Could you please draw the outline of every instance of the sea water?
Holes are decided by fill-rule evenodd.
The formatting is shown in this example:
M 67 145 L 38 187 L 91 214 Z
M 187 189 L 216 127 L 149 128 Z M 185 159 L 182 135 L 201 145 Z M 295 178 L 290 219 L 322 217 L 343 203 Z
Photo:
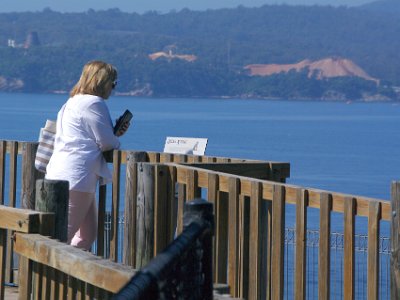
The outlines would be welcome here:
M 132 150 L 162 151 L 167 136 L 208 138 L 206 155 L 286 162 L 290 163 L 291 174 L 288 183 L 302 186 L 383 199 L 390 199 L 390 185 L 392 181 L 400 179 L 400 157 L 398 153 L 400 146 L 400 103 L 361 103 L 286 101 L 229 99 L 164 99 L 112 96 L 107 102 L 112 118 L 116 119 L 125 109 L 129 109 L 134 115 L 129 131 L 121 138 L 122 148 Z M 4 93 L 0 93 L 0 139 L 8 140 L 37 141 L 39 130 L 47 119 L 55 119 L 58 111 L 69 95 Z

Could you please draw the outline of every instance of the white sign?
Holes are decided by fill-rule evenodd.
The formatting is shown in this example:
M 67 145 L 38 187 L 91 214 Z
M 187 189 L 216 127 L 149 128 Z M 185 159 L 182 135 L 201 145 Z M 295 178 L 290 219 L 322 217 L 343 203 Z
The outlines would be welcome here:
M 168 153 L 183 154 L 204 155 L 208 139 L 206 138 L 197 138 L 175 137 L 167 137 L 164 148 L 164 152 Z

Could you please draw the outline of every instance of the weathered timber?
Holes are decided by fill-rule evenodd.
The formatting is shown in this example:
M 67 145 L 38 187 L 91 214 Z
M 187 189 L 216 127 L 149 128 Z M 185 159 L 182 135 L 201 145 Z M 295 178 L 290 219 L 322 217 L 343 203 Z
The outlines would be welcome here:
M 336 212 L 343 213 L 345 200 L 348 197 L 353 197 L 355 200 L 356 210 L 355 212 L 357 216 L 363 216 L 367 217 L 369 213 L 369 202 L 380 202 L 382 207 L 382 220 L 386 220 L 389 221 L 391 217 L 391 202 L 385 200 L 353 195 L 327 191 L 311 188 L 307 188 L 309 198 L 308 207 L 320 209 L 320 197 L 321 193 L 330 193 L 332 196 L 332 212 Z M 219 178 L 219 190 L 223 192 L 229 192 L 229 178 L 236 178 L 240 180 L 241 194 L 247 196 L 251 196 L 251 183 L 260 179 L 250 178 L 213 171 L 196 168 L 198 172 L 198 186 L 202 188 L 207 188 L 208 182 L 208 176 L 211 174 L 216 174 Z M 272 199 L 273 189 L 273 185 L 280 185 L 285 188 L 285 200 L 287 204 L 295 204 L 297 191 L 302 186 L 298 186 L 261 180 L 263 187 L 263 199 Z M 180 165 L 175 167 L 177 168 L 177 182 L 181 184 L 186 184 L 189 170 L 194 169 L 192 167 Z
M 18 231 L 28 233 L 34 233 L 38 232 L 40 224 L 40 213 L 29 210 L 23 209 L 19 209 L 0 205 L 0 228 Z
M 295 280 L 294 295 L 294 299 L 299 300 L 306 299 L 306 263 L 307 241 L 307 214 L 308 194 L 306 190 L 302 189 L 298 189 L 297 193 L 296 206 L 296 235 L 295 266 Z
M 110 252 L 110 259 L 114 261 L 118 261 L 118 241 L 119 219 L 120 197 L 120 190 L 121 158 L 121 150 L 114 150 L 113 155 L 113 173 L 112 196 L 112 200 L 111 215 L 112 219 L 111 224 Z
M 125 221 L 124 228 L 123 260 L 124 264 L 131 266 L 135 266 L 136 233 L 136 222 L 137 194 L 137 183 L 138 179 L 137 170 L 138 163 L 146 161 L 147 157 L 146 152 L 132 152 L 127 152 L 127 162 L 125 182 L 125 202 L 124 217 Z
M 15 246 L 15 251 L 19 254 L 26 257 L 31 260 L 54 268 L 68 275 L 113 293 L 115 293 L 123 287 L 131 278 L 136 273 L 131 267 L 118 264 L 109 260 L 103 259 L 93 255 L 91 253 L 37 234 L 30 234 L 16 233 Z
M 155 174 L 155 166 L 147 163 L 140 163 L 137 170 L 138 178 L 137 206 L 136 235 L 136 242 L 137 248 L 135 266 L 138 269 L 148 263 L 153 256 L 154 250 L 154 194 L 155 182 L 154 178 Z
M 104 256 L 105 254 L 105 237 L 104 230 L 105 226 L 106 210 L 106 201 L 107 189 L 107 185 L 100 185 L 98 189 L 99 190 L 98 203 L 99 201 L 98 208 L 98 226 L 97 247 L 97 255 L 100 256 Z
M 9 143 L 10 148 L 9 155 L 9 187 L 8 206 L 12 207 L 16 207 L 16 201 L 17 169 L 18 141 L 13 141 Z M 6 272 L 6 276 L 5 280 L 10 283 L 14 283 L 14 273 L 13 271 L 15 262 L 13 256 L 13 250 L 14 244 L 8 241 L 7 245 Z M 10 240 L 12 236 L 12 231 L 8 231 L 8 240 Z
M 391 223 L 391 247 L 390 270 L 390 291 L 391 299 L 394 300 L 400 299 L 400 182 L 392 182 L 391 187 L 391 200 L 392 204 Z
M 379 202 L 371 202 L 370 204 L 368 222 L 368 258 L 367 267 L 368 273 L 367 277 L 368 295 L 368 299 L 379 299 L 379 240 L 380 224 L 379 224 L 381 213 L 381 208 Z
M 343 281 L 344 299 L 352 300 L 355 296 L 355 231 L 355 203 L 354 198 L 349 197 L 345 200 L 344 223 L 344 245 L 343 266 L 344 264 L 343 276 L 344 280 Z
M 319 299 L 329 299 L 330 293 L 330 253 L 331 219 L 331 210 L 332 202 L 331 195 L 327 193 L 322 193 L 320 201 L 321 201 L 320 208 L 320 233 L 319 244 L 318 267 L 318 289 Z
M 0 205 L 3 205 L 4 203 L 5 183 L 5 175 L 6 157 L 6 149 L 7 151 L 6 141 L 0 141 Z
M 249 279 L 249 239 L 250 231 L 249 233 L 250 221 L 250 197 L 240 195 L 239 200 L 239 297 L 244 299 L 248 299 Z
M 36 183 L 36 210 L 43 212 L 51 212 L 55 214 L 54 237 L 58 239 L 63 242 L 67 242 L 68 214 L 69 188 L 69 181 L 53 180 L 43 179 L 39 179 Z M 51 226 L 49 223 L 49 229 L 43 228 L 44 231 L 50 232 L 49 230 Z
M 239 233 L 239 226 L 240 222 L 239 217 L 239 197 L 240 191 L 239 180 L 235 178 L 231 178 L 229 181 L 229 199 L 228 210 L 229 212 L 228 227 L 229 225 L 228 234 L 229 251 L 228 256 L 228 283 L 231 289 L 231 294 L 235 297 L 239 296 Z
M 154 178 L 155 182 L 154 197 L 154 251 L 153 256 L 154 256 L 161 252 L 168 244 L 168 228 L 169 226 L 168 221 L 170 220 L 168 207 L 167 203 L 168 199 L 168 191 L 167 193 L 168 183 L 167 185 L 169 170 L 167 166 L 159 164 L 155 166 Z
M 44 179 L 44 174 L 36 170 L 35 165 L 35 158 L 37 150 L 38 144 L 36 143 L 24 143 L 23 146 L 22 169 L 22 177 L 21 200 L 21 207 L 33 210 L 35 210 L 36 183 L 37 179 Z
M 6 254 L 6 249 L 7 231 L 4 229 L 0 228 L 0 299 L 3 300 L 5 296 L 5 274 Z
M 290 177 L 290 165 L 287 163 L 276 163 L 248 162 L 242 162 L 240 163 L 197 163 L 187 164 L 193 167 L 196 167 L 219 172 L 227 173 L 235 175 L 248 177 L 258 179 L 275 181 L 280 182 L 285 182 L 288 177 Z
M 250 201 L 250 226 L 249 230 L 250 238 L 249 236 L 251 242 L 249 246 L 249 270 L 252 270 L 249 274 L 249 289 L 248 300 L 256 300 L 261 299 L 261 288 L 263 284 L 261 281 L 262 265 L 263 254 L 262 251 L 262 238 L 261 234 L 262 226 L 262 219 L 266 217 L 263 213 L 262 209 L 261 184 L 254 182 L 252 186 L 252 195 Z
M 284 247 L 285 225 L 285 188 L 282 186 L 274 185 L 273 190 L 272 213 L 272 242 L 271 249 L 272 247 L 271 260 L 271 299 L 274 300 L 283 299 L 284 279 Z

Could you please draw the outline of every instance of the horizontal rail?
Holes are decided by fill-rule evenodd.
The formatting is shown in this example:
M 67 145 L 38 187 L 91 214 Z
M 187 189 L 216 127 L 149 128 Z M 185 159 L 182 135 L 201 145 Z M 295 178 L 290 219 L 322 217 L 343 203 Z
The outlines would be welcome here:
M 309 195 L 308 202 L 308 207 L 316 208 L 320 209 L 320 198 L 322 194 L 328 193 L 332 195 L 332 211 L 344 213 L 345 205 L 345 199 L 349 198 L 353 198 L 355 202 L 355 215 L 360 216 L 368 217 L 369 213 L 369 204 L 372 202 L 377 202 L 381 203 L 382 209 L 382 220 L 390 221 L 391 215 L 391 202 L 386 200 L 365 197 L 348 194 L 333 192 L 311 188 L 256 179 L 219 172 L 217 172 L 189 166 L 174 164 L 166 164 L 177 169 L 177 182 L 183 184 L 189 184 L 189 172 L 197 172 L 198 186 L 204 188 L 208 188 L 209 176 L 212 175 L 219 177 L 219 190 L 223 192 L 229 192 L 229 182 L 233 177 L 240 181 L 239 185 L 240 193 L 245 196 L 251 196 L 251 186 L 253 181 L 262 184 L 262 198 L 264 199 L 273 200 L 273 190 L 274 186 L 284 186 L 286 190 L 286 203 L 291 204 L 296 204 L 296 196 L 299 189 L 308 191 Z
M 15 240 L 15 252 L 29 259 L 34 261 L 56 269 L 79 280 L 80 280 L 113 293 L 117 292 L 128 283 L 136 271 L 130 267 L 126 266 L 104 259 L 97 257 L 90 253 L 74 247 L 43 236 L 36 234 L 29 234 L 17 233 Z
M 13 208 L 2 205 L 0 205 L 0 228 L 4 229 L 13 230 L 26 233 L 31 233 L 38 232 L 40 227 L 41 213 L 30 210 Z

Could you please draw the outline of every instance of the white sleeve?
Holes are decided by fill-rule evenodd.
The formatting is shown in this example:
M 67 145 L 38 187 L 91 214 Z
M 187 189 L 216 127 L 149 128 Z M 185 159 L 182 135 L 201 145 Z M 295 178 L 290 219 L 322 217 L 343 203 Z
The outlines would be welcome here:
M 88 128 L 92 133 L 98 146 L 103 152 L 108 150 L 117 149 L 120 147 L 120 143 L 118 137 L 114 136 L 113 127 L 109 111 L 105 103 L 101 102 L 95 102 L 87 108 L 87 109 L 83 114 L 89 128 Z

